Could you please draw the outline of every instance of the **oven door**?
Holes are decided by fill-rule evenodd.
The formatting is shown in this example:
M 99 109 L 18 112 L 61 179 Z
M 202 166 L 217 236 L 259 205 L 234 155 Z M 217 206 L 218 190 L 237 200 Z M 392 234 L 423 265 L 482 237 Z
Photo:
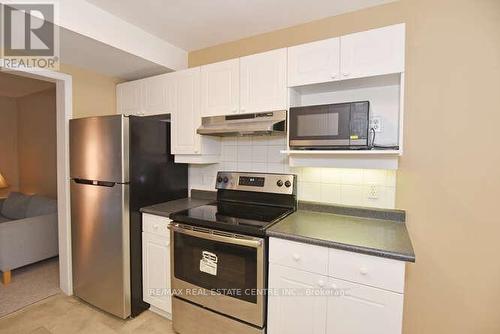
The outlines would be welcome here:
M 342 104 L 336 104 L 290 108 L 289 132 L 290 140 L 290 147 L 298 149 L 315 149 L 313 148 L 323 149 L 341 147 L 346 147 L 350 145 L 350 123 L 351 103 L 344 103 Z
M 183 225 L 175 223 L 170 224 L 172 244 L 171 264 L 172 268 L 172 287 L 177 297 L 187 300 L 212 310 L 238 319 L 263 328 L 265 320 L 265 297 L 263 293 L 265 286 L 265 239 L 239 235 Z

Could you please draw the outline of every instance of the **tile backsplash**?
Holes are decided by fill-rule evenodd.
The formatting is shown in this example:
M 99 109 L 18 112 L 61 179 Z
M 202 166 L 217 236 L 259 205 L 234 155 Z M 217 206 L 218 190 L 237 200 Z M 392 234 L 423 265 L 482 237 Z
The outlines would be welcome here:
M 293 173 L 298 175 L 298 195 L 301 200 L 338 204 L 386 208 L 395 208 L 396 172 L 391 170 L 319 168 L 296 168 L 288 166 L 288 159 L 286 155 L 279 152 L 287 147 L 285 137 L 264 137 L 226 137 L 222 139 L 222 152 L 221 163 L 206 165 L 189 165 L 189 189 L 214 190 L 216 174 L 218 170 L 263 172 L 278 173 Z

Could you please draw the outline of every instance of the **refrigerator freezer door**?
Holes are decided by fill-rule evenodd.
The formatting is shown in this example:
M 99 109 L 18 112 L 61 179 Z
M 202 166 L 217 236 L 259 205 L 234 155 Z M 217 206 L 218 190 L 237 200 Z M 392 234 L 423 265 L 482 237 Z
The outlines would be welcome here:
M 114 184 L 107 186 L 97 186 L 79 183 L 72 179 L 71 184 L 71 200 L 72 240 L 73 282 L 75 295 L 87 302 L 103 310 L 122 318 L 127 318 L 130 314 L 130 268 L 129 233 L 128 185 Z
M 74 179 L 81 179 L 124 183 L 128 182 L 128 158 L 129 146 L 128 131 L 128 119 L 121 115 L 106 116 L 85 118 L 70 120 L 70 176 Z

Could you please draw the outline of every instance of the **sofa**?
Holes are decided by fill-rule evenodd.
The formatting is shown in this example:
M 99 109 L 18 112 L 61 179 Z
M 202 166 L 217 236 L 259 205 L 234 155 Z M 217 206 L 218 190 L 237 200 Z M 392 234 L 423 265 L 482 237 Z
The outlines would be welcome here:
M 11 270 L 56 256 L 58 255 L 58 234 L 57 201 L 49 198 L 37 195 L 27 195 L 17 192 L 11 192 L 6 199 L 0 199 L 0 270 L 2 273 L 2 280 L 5 285 L 9 284 L 11 280 Z

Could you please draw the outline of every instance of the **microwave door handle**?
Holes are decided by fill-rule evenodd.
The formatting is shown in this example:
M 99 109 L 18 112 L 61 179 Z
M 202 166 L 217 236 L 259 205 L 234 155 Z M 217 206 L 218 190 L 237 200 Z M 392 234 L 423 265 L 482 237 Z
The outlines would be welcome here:
M 202 232 L 189 229 L 181 227 L 179 225 L 170 223 L 168 227 L 171 231 L 191 236 L 209 240 L 222 242 L 239 245 L 246 246 L 254 248 L 261 248 L 263 245 L 263 239 L 249 237 L 241 238 L 227 236 L 216 234 L 218 232 L 209 231 L 211 232 Z

